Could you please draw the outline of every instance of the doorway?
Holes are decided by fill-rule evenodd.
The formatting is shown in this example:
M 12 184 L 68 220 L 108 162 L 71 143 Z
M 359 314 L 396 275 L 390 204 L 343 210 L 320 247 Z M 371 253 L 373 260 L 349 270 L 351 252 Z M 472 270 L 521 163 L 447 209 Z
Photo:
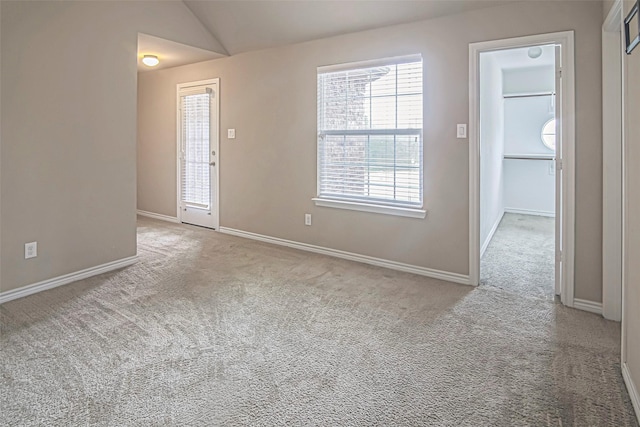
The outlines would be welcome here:
M 177 85 L 177 122 L 178 218 L 180 222 L 216 229 L 219 223 L 219 201 L 218 197 L 219 157 L 218 125 L 219 121 L 219 79 L 186 83 Z
M 555 252 L 555 199 L 557 180 L 555 163 L 557 118 L 555 80 L 555 44 L 482 52 L 480 56 L 480 228 L 481 237 L 480 284 L 528 296 L 554 300 L 556 259 Z
M 493 286 L 520 294 L 551 299 L 560 294 L 563 304 L 573 306 L 573 235 L 574 197 L 573 178 L 574 127 L 573 120 L 573 32 L 559 33 L 471 44 L 470 53 L 470 278 L 473 285 Z

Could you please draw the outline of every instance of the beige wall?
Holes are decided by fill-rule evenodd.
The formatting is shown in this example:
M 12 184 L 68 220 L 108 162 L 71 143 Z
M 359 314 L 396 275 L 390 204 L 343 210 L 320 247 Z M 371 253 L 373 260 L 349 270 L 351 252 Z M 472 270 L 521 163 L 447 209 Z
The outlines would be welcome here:
M 139 79 L 138 209 L 175 216 L 176 185 L 175 136 L 175 87 L 176 83 L 216 77 L 221 77 L 221 226 L 239 229 L 460 274 L 468 274 L 468 185 L 468 141 L 455 138 L 456 123 L 467 123 L 469 115 L 468 74 L 468 45 L 472 42 L 568 30 L 576 31 L 577 138 L 576 251 L 576 297 L 601 302 L 602 157 L 601 148 L 601 2 L 536 2 L 518 3 L 448 17 L 249 53 L 179 68 L 144 73 Z M 423 220 L 316 207 L 310 199 L 316 195 L 316 66 L 406 54 L 421 53 L 424 59 L 425 78 L 424 141 L 425 165 L 424 198 L 428 216 Z M 313 226 L 305 227 L 302 220 L 305 212 L 313 214 Z M 237 140 L 226 139 L 226 128 L 236 128 Z
M 181 2 L 17 2 L 1 1 L 1 7 L 1 150 L 1 265 L 0 290 L 5 291 L 134 255 L 136 248 L 136 73 L 137 33 L 142 32 L 204 48 L 214 48 L 218 45 Z M 38 241 L 38 258 L 24 260 L 24 243 Z
M 640 68 L 640 47 L 636 47 L 631 55 L 624 55 L 625 119 L 624 117 L 625 138 L 626 202 L 625 247 L 624 304 L 623 311 L 624 345 L 623 362 L 626 362 L 632 381 L 635 385 L 637 392 L 640 392 L 640 266 L 638 262 L 640 258 L 640 120 Z M 623 4 L 623 16 L 627 16 L 632 6 L 632 1 L 625 0 Z

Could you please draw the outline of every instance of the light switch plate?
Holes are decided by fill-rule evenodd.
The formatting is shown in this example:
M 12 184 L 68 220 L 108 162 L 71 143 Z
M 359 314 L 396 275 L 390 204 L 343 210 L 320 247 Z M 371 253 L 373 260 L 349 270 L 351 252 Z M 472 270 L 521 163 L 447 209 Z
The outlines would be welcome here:
M 228 139 L 235 139 L 236 135 L 235 133 L 235 129 L 228 129 Z
M 457 138 L 461 139 L 462 138 L 466 138 L 467 136 L 467 125 L 465 124 L 457 124 Z

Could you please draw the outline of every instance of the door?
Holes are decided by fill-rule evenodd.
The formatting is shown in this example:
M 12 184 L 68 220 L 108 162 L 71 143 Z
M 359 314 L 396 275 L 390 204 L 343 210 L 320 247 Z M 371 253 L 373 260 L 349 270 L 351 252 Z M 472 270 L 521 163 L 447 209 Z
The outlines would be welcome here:
M 555 159 L 555 166 L 556 170 L 555 179 L 555 275 L 555 295 L 561 295 L 561 283 L 563 263 L 562 233 L 563 227 L 563 208 L 562 204 L 563 198 L 563 190 L 562 186 L 563 180 L 563 175 L 562 112 L 562 75 L 561 52 L 561 46 L 556 44 L 555 49 L 555 118 L 556 128 L 555 133 L 556 137 L 555 146 L 556 150 Z
M 178 85 L 178 150 L 179 154 L 178 171 L 179 186 L 178 199 L 179 217 L 181 222 L 216 229 L 218 225 L 218 92 L 219 81 L 215 80 Z

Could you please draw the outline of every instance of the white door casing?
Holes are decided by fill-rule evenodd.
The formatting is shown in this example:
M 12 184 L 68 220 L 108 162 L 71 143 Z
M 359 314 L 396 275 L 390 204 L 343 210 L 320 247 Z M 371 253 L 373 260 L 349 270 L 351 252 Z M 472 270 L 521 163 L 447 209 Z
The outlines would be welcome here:
M 603 294 L 602 298 L 603 308 L 603 316 L 609 320 L 620 321 L 622 314 L 622 252 L 623 248 L 622 215 L 622 180 L 623 176 L 622 123 L 622 30 L 622 1 L 618 0 L 612 7 L 603 25 L 602 34 L 603 116 L 603 256 Z
M 557 136 L 558 142 L 556 146 L 561 155 L 556 163 L 556 168 L 562 167 L 561 181 L 561 203 L 562 209 L 556 220 L 560 228 L 560 247 L 562 251 L 562 260 L 559 280 L 561 300 L 566 306 L 574 307 L 575 198 L 575 96 L 574 31 L 561 32 L 474 43 L 469 45 L 469 85 L 470 89 L 469 148 L 469 204 L 470 208 L 469 239 L 469 270 L 470 284 L 475 286 L 479 285 L 480 267 L 480 99 L 479 93 L 480 85 L 480 53 L 514 48 L 536 46 L 552 44 L 560 46 L 560 61 L 562 78 L 556 90 L 562 96 L 557 98 L 556 107 L 562 116 L 557 121 L 560 132 Z
M 563 228 L 562 224 L 563 214 L 563 190 L 562 185 L 563 179 L 562 160 L 563 156 L 562 147 L 562 103 L 557 101 L 562 99 L 562 57 L 561 46 L 557 45 L 555 47 L 555 106 L 556 132 L 556 155 L 555 166 L 556 170 L 555 177 L 555 209 L 556 213 L 555 218 L 555 295 L 561 295 L 562 287 L 562 270 L 564 266 L 563 257 L 562 234 Z

